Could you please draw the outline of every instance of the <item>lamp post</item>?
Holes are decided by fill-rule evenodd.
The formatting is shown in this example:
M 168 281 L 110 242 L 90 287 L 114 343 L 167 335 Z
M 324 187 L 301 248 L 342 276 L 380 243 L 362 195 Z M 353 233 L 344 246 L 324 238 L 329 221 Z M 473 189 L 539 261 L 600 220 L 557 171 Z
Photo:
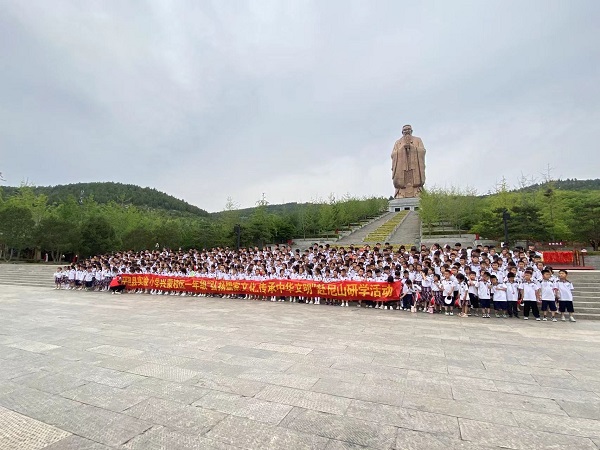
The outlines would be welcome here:
M 510 214 L 509 214 L 507 209 L 504 209 L 502 214 L 504 230 L 504 246 L 508 245 L 508 221 L 510 218 Z
M 239 253 L 240 246 L 241 230 L 241 226 L 240 224 L 236 224 L 234 227 L 234 231 L 236 235 L 236 249 Z

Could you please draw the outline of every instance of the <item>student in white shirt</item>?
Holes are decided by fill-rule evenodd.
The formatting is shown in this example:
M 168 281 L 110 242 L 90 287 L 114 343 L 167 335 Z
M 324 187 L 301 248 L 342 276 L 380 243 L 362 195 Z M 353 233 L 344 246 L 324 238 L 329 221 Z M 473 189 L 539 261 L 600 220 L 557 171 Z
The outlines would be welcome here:
M 519 286 L 520 293 L 524 304 L 524 320 L 528 320 L 530 311 L 532 311 L 536 321 L 541 321 L 537 303 L 540 298 L 540 288 L 539 284 L 532 280 L 532 272 L 528 270 L 524 272 L 523 281 Z
M 71 266 L 71 267 L 68 274 L 69 285 L 69 289 L 75 289 L 76 285 L 76 280 L 75 282 L 76 276 L 76 271 L 75 266 Z
M 551 279 L 551 272 L 547 270 L 543 270 L 541 273 L 542 279 L 540 283 L 540 295 L 542 302 L 543 321 L 547 321 L 546 313 L 547 313 L 548 308 L 551 312 L 552 321 L 556 322 L 557 320 L 555 316 L 557 308 L 556 307 L 556 296 L 557 288 L 555 283 Z
M 475 316 L 478 316 L 480 306 L 479 302 L 478 291 L 478 286 L 477 273 L 471 270 L 468 275 L 467 285 L 468 287 L 468 295 L 469 297 L 471 310 Z
M 91 267 L 88 267 L 83 273 L 83 280 L 85 284 L 85 290 L 88 291 L 92 289 L 93 288 L 94 276 L 93 272 Z
M 576 322 L 574 315 L 573 300 L 573 296 L 572 292 L 574 288 L 573 284 L 567 279 L 568 274 L 567 270 L 559 270 L 559 279 L 557 283 L 558 294 L 559 298 L 559 311 L 561 314 L 561 321 L 566 321 L 565 316 L 565 310 L 569 313 L 571 323 L 572 322 Z
M 312 275 L 312 280 L 319 282 L 323 282 L 324 281 L 324 277 L 323 277 L 319 268 L 315 268 Z M 320 297 L 315 297 L 314 300 L 314 304 L 316 305 L 320 304 Z M 311 299 L 309 303 L 313 303 L 313 299 Z
M 468 317 L 470 303 L 469 298 L 469 286 L 467 285 L 466 278 L 463 273 L 459 273 L 456 277 L 457 277 L 458 285 L 459 288 L 458 295 L 459 304 L 461 308 L 461 312 L 459 314 L 460 317 Z
M 56 290 L 61 289 L 61 285 L 63 276 L 62 268 L 60 267 L 59 266 L 54 274 L 55 288 Z
M 431 305 L 431 301 L 433 296 L 432 290 L 433 280 L 433 274 L 430 268 L 424 267 L 422 272 L 422 288 L 421 297 L 423 301 L 424 306 L 424 310 L 428 310 Z
M 502 314 L 502 318 L 506 318 L 507 304 L 507 287 L 504 283 L 499 281 L 497 275 L 492 275 L 491 278 L 492 289 L 495 314 L 496 318 L 500 318 L 500 313 Z
M 403 284 L 402 293 L 400 298 L 402 307 L 402 310 L 409 310 L 413 304 L 413 297 L 414 293 L 413 284 L 410 279 L 404 279 Z
M 347 272 L 346 268 L 342 266 L 341 270 L 340 268 L 340 273 L 337 279 L 337 281 L 346 281 L 350 280 L 350 278 L 347 274 Z M 348 300 L 347 298 L 345 301 L 342 301 L 342 306 L 345 307 L 349 307 Z
M 441 282 L 442 286 L 442 293 L 444 301 L 444 305 L 445 315 L 453 315 L 454 303 L 454 291 L 455 283 L 452 279 L 452 274 L 450 270 L 446 270 L 444 273 L 444 277 Z
M 514 273 L 510 272 L 507 275 L 507 282 L 505 283 L 507 290 L 506 289 L 507 306 L 508 316 L 518 318 L 518 305 L 519 287 L 515 280 L 516 277 Z
M 440 313 L 442 312 L 442 307 L 444 304 L 443 290 L 443 286 L 441 282 L 441 277 L 435 272 L 433 276 L 432 289 L 432 293 L 434 301 L 434 310 Z
M 490 276 L 488 272 L 483 272 L 481 278 L 477 284 L 477 294 L 482 311 L 482 318 L 490 318 L 491 308 L 491 287 Z

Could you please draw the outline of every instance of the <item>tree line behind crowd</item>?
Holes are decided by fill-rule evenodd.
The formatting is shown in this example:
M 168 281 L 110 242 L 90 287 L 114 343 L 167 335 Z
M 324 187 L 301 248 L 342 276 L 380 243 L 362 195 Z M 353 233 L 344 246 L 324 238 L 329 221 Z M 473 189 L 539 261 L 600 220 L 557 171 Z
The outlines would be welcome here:
M 195 214 L 128 203 L 116 199 L 98 203 L 93 195 L 68 195 L 62 199 L 51 203 L 45 193 L 36 193 L 34 187 L 25 185 L 10 191 L 8 196 L 0 187 L 0 256 L 6 260 L 14 258 L 37 259 L 47 252 L 50 260 L 59 261 L 61 256 L 69 260 L 76 254 L 84 257 L 123 249 L 138 250 L 158 247 L 179 248 L 209 248 L 217 246 L 235 247 L 238 242 L 237 224 L 239 227 L 239 245 L 244 246 L 264 245 L 270 243 L 286 243 L 295 238 L 302 237 L 318 239 L 322 235 L 331 235 L 381 213 L 387 204 L 387 199 L 374 197 L 361 199 L 346 196 L 338 200 L 332 196 L 327 200 L 304 204 L 287 204 L 272 208 L 264 198 L 258 201 L 256 207 L 249 210 L 239 210 L 230 198 L 224 211 L 214 214 Z
M 505 181 L 501 181 L 493 192 L 482 196 L 470 189 L 446 188 L 432 188 L 423 193 L 420 204 L 420 214 L 423 226 L 423 232 L 431 236 L 447 234 L 449 229 L 459 233 L 464 232 L 476 233 L 484 238 L 500 241 L 504 241 L 504 224 L 503 215 L 507 214 L 507 222 L 509 241 L 527 241 L 552 243 L 559 242 L 589 246 L 596 250 L 600 244 L 600 180 L 566 180 L 564 181 L 551 181 L 514 190 L 509 189 Z
M 115 199 L 104 194 L 100 201 L 84 190 L 77 196 L 67 190 L 52 197 L 32 186 L 24 185 L 18 188 L 0 188 L 0 256 L 6 260 L 13 258 L 35 259 L 46 253 L 56 262 L 62 254 L 68 260 L 74 255 L 86 256 L 119 250 L 141 250 L 155 247 L 184 248 L 209 248 L 217 246 L 235 247 L 238 242 L 237 224 L 239 226 L 239 245 L 244 246 L 260 246 L 270 243 L 286 243 L 296 238 L 318 239 L 345 230 L 379 214 L 387 208 L 387 198 L 360 198 L 347 196 L 301 204 L 269 205 L 265 198 L 259 199 L 255 208 L 239 209 L 232 199 L 228 199 L 223 212 L 211 214 L 154 190 L 147 189 L 142 197 L 133 195 L 143 188 L 107 183 Z M 504 237 L 503 214 L 508 213 L 508 232 L 511 241 L 522 240 L 541 242 L 575 242 L 598 249 L 600 242 L 600 192 L 597 180 L 584 180 L 582 185 L 573 180 L 567 180 L 568 190 L 562 181 L 545 183 L 511 191 L 503 181 L 494 192 L 482 196 L 469 189 L 445 188 L 430 188 L 422 193 L 420 208 L 424 234 L 431 236 L 447 234 L 451 231 L 476 233 L 485 238 L 501 241 Z

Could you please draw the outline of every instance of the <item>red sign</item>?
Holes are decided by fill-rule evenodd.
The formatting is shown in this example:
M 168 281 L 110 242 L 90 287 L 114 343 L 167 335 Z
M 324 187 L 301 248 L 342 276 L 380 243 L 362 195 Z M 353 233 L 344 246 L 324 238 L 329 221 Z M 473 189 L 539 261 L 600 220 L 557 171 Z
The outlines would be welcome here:
M 542 254 L 542 259 L 545 264 L 573 264 L 573 251 L 543 251 Z

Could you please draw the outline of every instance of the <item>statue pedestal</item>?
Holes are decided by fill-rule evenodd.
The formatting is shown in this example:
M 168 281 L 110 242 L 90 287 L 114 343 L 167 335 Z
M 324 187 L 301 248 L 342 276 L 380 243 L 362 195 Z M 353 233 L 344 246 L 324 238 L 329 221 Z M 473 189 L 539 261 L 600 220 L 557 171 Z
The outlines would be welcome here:
M 404 210 L 411 211 L 417 211 L 419 208 L 419 204 L 420 200 L 417 196 L 413 198 L 397 198 L 389 201 L 388 211 L 393 212 L 406 211 Z

